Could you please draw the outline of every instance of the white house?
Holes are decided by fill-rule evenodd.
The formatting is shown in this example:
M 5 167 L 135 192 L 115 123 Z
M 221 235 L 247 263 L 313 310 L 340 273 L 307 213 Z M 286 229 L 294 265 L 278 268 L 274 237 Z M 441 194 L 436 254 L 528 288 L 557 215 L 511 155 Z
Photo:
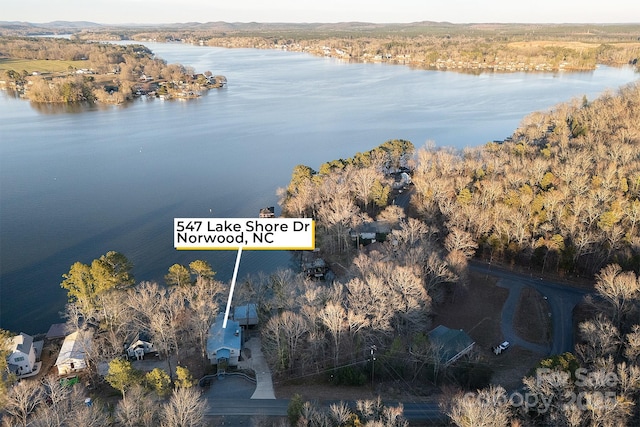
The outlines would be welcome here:
M 7 358 L 7 362 L 9 371 L 19 377 L 33 372 L 36 367 L 36 350 L 31 336 L 22 332 L 18 335 L 13 337 L 10 342 L 10 353 Z
M 378 237 L 385 236 L 390 233 L 392 228 L 390 223 L 386 221 L 372 221 L 363 223 L 356 227 L 350 230 L 350 235 L 352 240 L 357 242 L 359 247 L 360 243 L 370 243 L 375 242 Z
M 230 319 L 227 320 L 226 328 L 223 328 L 224 312 L 217 316 L 216 320 L 212 325 L 209 331 L 207 339 L 207 356 L 211 363 L 218 365 L 218 372 L 223 372 L 225 366 L 233 367 L 237 366 L 240 354 L 242 344 L 241 333 L 241 328 L 238 322 Z
M 135 340 L 137 341 L 132 342 L 130 346 L 126 350 L 127 354 L 130 358 L 134 358 L 137 360 L 142 360 L 145 354 L 152 353 L 156 353 L 157 351 L 153 346 L 153 344 L 147 341 L 140 339 Z
M 58 375 L 63 376 L 85 369 L 87 366 L 87 352 L 91 349 L 92 331 L 77 331 L 67 336 L 66 335 L 55 364 L 58 370 Z

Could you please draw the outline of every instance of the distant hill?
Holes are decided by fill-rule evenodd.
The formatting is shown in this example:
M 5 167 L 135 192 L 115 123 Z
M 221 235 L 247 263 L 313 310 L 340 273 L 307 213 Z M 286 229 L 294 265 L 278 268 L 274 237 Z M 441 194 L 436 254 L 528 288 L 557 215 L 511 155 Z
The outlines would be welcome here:
M 63 28 L 88 28 L 99 27 L 103 25 L 94 22 L 86 21 L 52 21 L 52 22 L 40 24 L 36 24 L 46 27 Z
M 21 21 L 0 21 L 0 35 L 20 35 L 24 36 L 35 35 L 45 35 L 54 34 L 73 33 L 81 30 L 90 29 L 96 30 L 102 28 L 102 24 L 86 21 L 54 21 L 46 23 L 33 23 Z
M 19 21 L 0 21 L 0 35 L 34 35 L 76 33 L 81 31 L 110 32 L 121 34 L 140 32 L 191 32 L 225 33 L 225 35 L 242 36 L 288 37 L 293 34 L 317 37 L 388 37 L 392 35 L 407 37 L 427 35 L 441 37 L 448 37 L 458 34 L 481 37 L 491 36 L 524 38 L 557 37 L 565 39 L 574 39 L 578 37 L 591 40 L 595 37 L 614 37 L 606 42 L 615 41 L 623 35 L 626 42 L 630 33 L 636 35 L 640 24 L 527 24 L 481 23 L 455 24 L 448 22 L 423 21 L 410 23 L 385 23 L 353 22 L 323 23 L 319 22 L 307 23 L 222 22 L 223 21 L 158 24 L 108 24 L 85 21 L 54 21 L 46 23 L 35 23 Z
M 16 26 L 37 27 L 35 28 L 43 27 L 47 28 L 58 27 L 70 27 L 74 28 L 97 27 L 101 26 L 103 25 L 94 22 L 86 21 L 53 21 L 46 23 L 34 23 L 22 21 L 0 21 L 0 26 Z

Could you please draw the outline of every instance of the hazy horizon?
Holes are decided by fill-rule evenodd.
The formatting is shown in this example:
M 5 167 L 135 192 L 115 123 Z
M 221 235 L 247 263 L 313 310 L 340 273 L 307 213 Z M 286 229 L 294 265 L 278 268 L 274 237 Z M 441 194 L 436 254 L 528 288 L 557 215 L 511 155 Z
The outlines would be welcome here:
M 172 24 L 194 22 L 201 23 L 221 21 L 231 23 L 340 23 L 345 22 L 388 23 L 409 23 L 427 21 L 461 24 L 468 23 L 557 24 L 627 24 L 640 22 L 640 2 L 627 0 L 612 0 L 608 2 L 571 0 L 560 2 L 553 0 L 541 0 L 528 4 L 504 0 L 481 1 L 451 0 L 446 3 L 415 0 L 398 0 L 391 5 L 387 2 L 359 0 L 326 0 L 322 2 L 301 2 L 294 0 L 274 0 L 268 3 L 257 0 L 239 0 L 229 3 L 215 3 L 208 0 L 194 0 L 185 4 L 170 0 L 96 0 L 90 3 L 78 0 L 25 0 L 21 2 L 11 2 L 4 5 L 0 21 L 17 21 L 33 23 L 47 23 L 55 21 L 85 21 L 108 25 L 146 25 Z

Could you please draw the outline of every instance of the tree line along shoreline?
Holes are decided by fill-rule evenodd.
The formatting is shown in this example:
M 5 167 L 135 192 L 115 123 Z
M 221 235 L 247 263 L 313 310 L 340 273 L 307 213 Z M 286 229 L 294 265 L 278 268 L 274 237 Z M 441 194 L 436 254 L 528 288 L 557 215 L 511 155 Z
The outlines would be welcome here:
M 424 22 L 408 24 L 378 24 L 356 23 L 328 24 L 243 24 L 209 23 L 188 26 L 170 25 L 153 29 L 109 28 L 87 29 L 73 36 L 79 38 L 127 39 L 140 41 L 177 42 L 231 48 L 275 49 L 309 53 L 317 56 L 332 57 L 355 62 L 378 62 L 407 65 L 415 68 L 456 71 L 470 73 L 495 72 L 579 71 L 592 70 L 599 64 L 615 66 L 630 65 L 639 68 L 640 48 L 637 24 L 598 25 L 482 24 L 459 24 Z
M 357 153 L 353 158 L 336 160 L 322 164 L 317 172 L 304 164 L 295 167 L 289 187 L 279 190 L 283 212 L 291 216 L 311 216 L 318 219 L 318 230 L 334 237 L 337 249 L 339 240 L 347 242 L 349 229 L 380 216 L 387 221 L 400 213 L 390 214 L 390 192 L 393 182 L 388 171 L 402 164 L 409 167 L 414 194 L 409 207 L 412 215 L 434 229 L 441 241 L 453 232 L 464 234 L 478 246 L 473 256 L 567 276 L 591 277 L 608 263 L 615 262 L 636 272 L 640 271 L 639 233 L 640 207 L 640 165 L 638 100 L 640 89 L 637 81 L 593 100 L 577 99 L 556 106 L 547 112 L 536 112 L 525 117 L 512 136 L 503 142 L 490 142 L 482 146 L 457 150 L 426 145 L 413 152 L 413 146 L 400 140 L 389 141 L 368 153 Z M 394 159 L 393 149 L 400 153 L 406 148 L 402 162 Z M 348 214 L 339 217 L 334 206 L 341 206 Z

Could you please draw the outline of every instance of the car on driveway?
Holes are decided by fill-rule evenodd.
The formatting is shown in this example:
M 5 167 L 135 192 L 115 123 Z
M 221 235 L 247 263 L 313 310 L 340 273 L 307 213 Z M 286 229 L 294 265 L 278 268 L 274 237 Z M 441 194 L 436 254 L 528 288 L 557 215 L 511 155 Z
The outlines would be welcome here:
M 510 346 L 510 343 L 507 341 L 505 341 L 493 348 L 493 350 L 494 354 L 498 355 L 500 354 Z

